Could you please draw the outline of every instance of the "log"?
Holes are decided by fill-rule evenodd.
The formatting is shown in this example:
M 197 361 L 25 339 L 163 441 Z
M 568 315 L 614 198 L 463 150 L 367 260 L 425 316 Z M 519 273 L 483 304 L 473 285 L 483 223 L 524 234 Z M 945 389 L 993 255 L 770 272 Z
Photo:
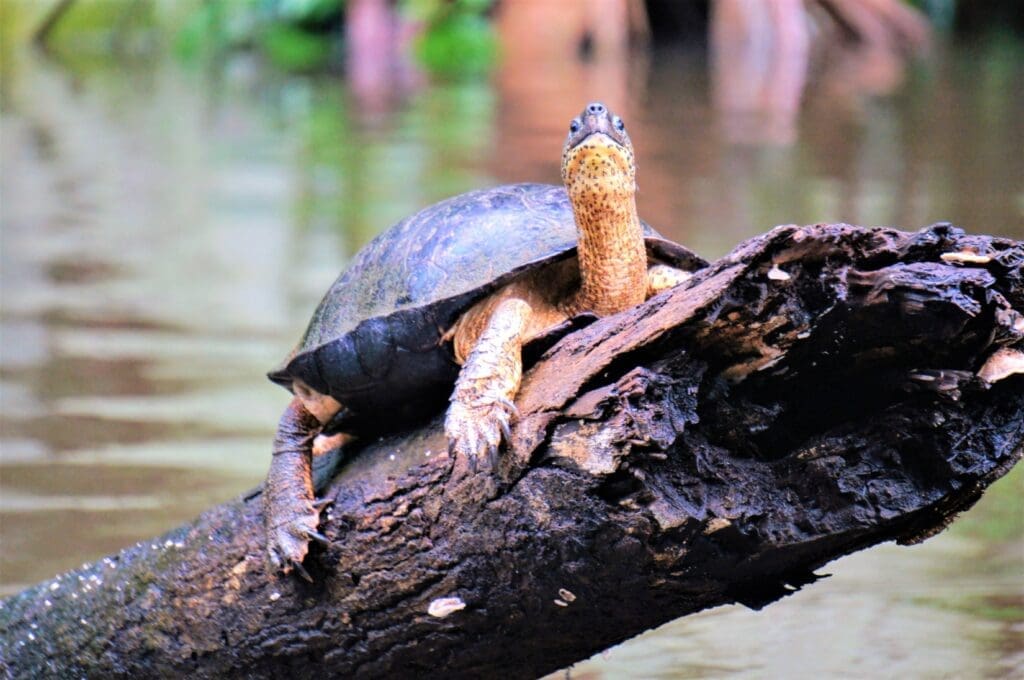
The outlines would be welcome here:
M 323 517 L 329 547 L 315 546 L 306 563 L 314 581 L 267 572 L 259 490 L 210 510 L 185 526 L 10 597 L 0 605 L 0 657 L 13 677 L 539 677 L 670 620 L 727 602 L 762 607 L 817 580 L 817 570 L 832 559 L 886 541 L 915 543 L 941 530 L 1022 456 L 1024 423 L 1024 243 L 966 233 L 945 224 L 914 233 L 838 225 L 780 227 L 744 243 L 684 284 L 622 314 L 596 321 L 558 342 L 527 372 L 517 404 L 520 414 L 498 475 L 471 474 L 447 456 L 440 420 L 359 445 L 324 493 L 335 502 Z

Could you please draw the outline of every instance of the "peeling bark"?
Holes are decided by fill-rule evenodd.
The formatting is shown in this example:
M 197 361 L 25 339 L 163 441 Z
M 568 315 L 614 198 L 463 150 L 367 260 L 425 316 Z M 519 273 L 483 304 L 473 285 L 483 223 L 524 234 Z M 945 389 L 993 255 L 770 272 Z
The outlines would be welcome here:
M 367 444 L 346 465 L 325 493 L 335 501 L 323 520 L 330 548 L 315 547 L 306 562 L 315 582 L 267 573 L 260 503 L 256 493 L 211 509 L 191 524 L 13 596 L 0 605 L 0 655 L 15 677 L 464 677 L 537 677 L 677 617 L 731 601 L 761 607 L 816 580 L 815 571 L 830 560 L 884 541 L 914 543 L 940 530 L 1020 458 L 1024 439 L 1024 244 L 936 225 L 917 233 L 820 225 L 780 227 L 742 245 L 685 284 L 622 314 L 601 319 L 561 340 L 524 376 L 518 424 L 498 477 L 468 475 L 447 457 L 440 420 Z

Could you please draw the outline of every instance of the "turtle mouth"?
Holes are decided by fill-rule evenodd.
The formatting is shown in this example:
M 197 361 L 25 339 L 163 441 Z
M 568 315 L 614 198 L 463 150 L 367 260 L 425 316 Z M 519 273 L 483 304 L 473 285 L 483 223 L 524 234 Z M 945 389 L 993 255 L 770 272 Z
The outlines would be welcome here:
M 596 142 L 602 146 L 615 147 L 626 151 L 625 145 L 621 143 L 604 130 L 598 129 L 587 132 L 577 140 L 574 140 L 569 147 L 570 151 L 578 149 L 587 142 Z
M 631 146 L 624 122 L 601 102 L 592 102 L 586 106 L 580 114 L 569 123 L 569 134 L 566 140 L 565 149 L 570 150 L 575 148 L 584 143 L 594 135 L 599 133 L 603 134 L 620 147 L 627 148 Z
M 566 143 L 566 150 L 574 150 L 597 136 L 603 136 L 608 143 L 625 149 L 629 143 L 623 131 L 616 130 L 611 118 L 607 116 L 586 116 L 574 122 L 579 124 L 577 129 L 571 131 Z

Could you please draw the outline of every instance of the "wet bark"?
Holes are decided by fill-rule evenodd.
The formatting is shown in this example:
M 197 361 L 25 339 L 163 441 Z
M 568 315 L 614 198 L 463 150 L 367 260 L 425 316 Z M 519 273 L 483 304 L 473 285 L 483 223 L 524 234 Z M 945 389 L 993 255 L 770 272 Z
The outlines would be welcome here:
M 306 563 L 315 582 L 267 573 L 260 503 L 255 494 L 212 508 L 193 523 L 7 599 L 0 609 L 0 654 L 16 677 L 538 677 L 676 617 L 730 602 L 761 607 L 816 580 L 815 570 L 835 558 L 884 541 L 916 542 L 940 530 L 1020 458 L 1024 439 L 1024 243 L 963 234 L 943 224 L 915 233 L 821 225 L 779 228 L 743 244 L 687 283 L 621 315 L 602 319 L 563 339 L 527 373 L 517 403 L 521 414 L 498 476 L 468 474 L 446 456 L 439 421 L 365 445 L 325 492 L 336 502 L 323 521 L 330 547 L 315 546 Z

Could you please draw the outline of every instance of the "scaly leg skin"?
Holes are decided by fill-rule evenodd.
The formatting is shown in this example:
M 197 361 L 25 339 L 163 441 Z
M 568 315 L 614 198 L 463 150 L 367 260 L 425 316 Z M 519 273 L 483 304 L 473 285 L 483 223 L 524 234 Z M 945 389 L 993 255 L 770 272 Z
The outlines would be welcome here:
M 301 564 L 308 551 L 309 539 L 325 543 L 327 539 L 317 531 L 322 503 L 314 503 L 312 472 L 312 443 L 322 424 L 304 408 L 300 399 L 294 398 L 282 415 L 274 441 L 271 465 L 263 492 L 268 557 L 273 567 L 287 573 L 294 569 L 304 578 L 312 580 Z
M 692 277 L 691 273 L 665 265 L 652 265 L 648 270 L 648 284 L 647 299 L 663 291 L 685 282 Z
M 503 439 L 507 442 L 510 437 L 510 421 L 516 410 L 512 399 L 518 390 L 522 373 L 522 337 L 532 311 L 529 303 L 517 298 L 509 298 L 495 308 L 486 326 L 462 367 L 453 392 L 445 422 L 445 430 L 449 443 L 449 450 L 457 459 L 465 458 L 471 471 L 476 472 L 478 461 L 484 457 L 491 470 L 495 470 L 498 462 L 498 451 Z

